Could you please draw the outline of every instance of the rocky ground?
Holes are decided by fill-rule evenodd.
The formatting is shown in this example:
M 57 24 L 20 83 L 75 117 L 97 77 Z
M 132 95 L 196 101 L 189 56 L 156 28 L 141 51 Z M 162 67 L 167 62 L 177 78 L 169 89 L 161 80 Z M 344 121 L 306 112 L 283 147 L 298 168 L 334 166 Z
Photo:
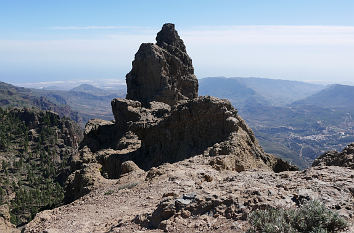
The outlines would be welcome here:
M 349 168 L 330 166 L 314 167 L 304 171 L 289 171 L 278 173 L 270 171 L 244 171 L 240 172 L 218 169 L 212 165 L 215 158 L 200 155 L 174 164 L 165 164 L 145 172 L 134 166 L 130 165 L 125 174 L 119 179 L 106 180 L 92 192 L 68 205 L 45 211 L 37 215 L 35 219 L 27 225 L 24 232 L 137 232 L 141 231 L 154 232 L 168 231 L 173 232 L 243 232 L 248 228 L 247 217 L 251 210 L 269 207 L 296 207 L 302 200 L 319 200 L 353 223 L 354 215 L 354 171 Z

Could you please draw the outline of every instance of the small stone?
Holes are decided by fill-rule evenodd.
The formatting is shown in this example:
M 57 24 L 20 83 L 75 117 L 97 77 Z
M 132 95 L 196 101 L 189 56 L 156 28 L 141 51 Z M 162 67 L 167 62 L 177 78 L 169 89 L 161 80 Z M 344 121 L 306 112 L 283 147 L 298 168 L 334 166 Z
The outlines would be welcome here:
M 176 204 L 183 205 L 187 205 L 191 203 L 193 201 L 189 199 L 185 199 L 179 198 L 177 199 L 176 200 Z
M 195 193 L 192 193 L 188 194 L 183 194 L 183 199 L 187 199 L 191 200 L 195 199 L 197 195 Z
M 184 218 L 189 218 L 191 216 L 191 212 L 187 210 L 182 210 L 181 212 L 181 216 Z
M 165 193 L 164 192 L 163 197 L 166 197 L 171 196 L 176 198 L 178 195 L 177 193 L 173 192 L 167 192 L 169 193 Z
M 205 173 L 204 178 L 207 182 L 211 182 L 213 179 L 213 177 L 207 174 L 206 175 Z

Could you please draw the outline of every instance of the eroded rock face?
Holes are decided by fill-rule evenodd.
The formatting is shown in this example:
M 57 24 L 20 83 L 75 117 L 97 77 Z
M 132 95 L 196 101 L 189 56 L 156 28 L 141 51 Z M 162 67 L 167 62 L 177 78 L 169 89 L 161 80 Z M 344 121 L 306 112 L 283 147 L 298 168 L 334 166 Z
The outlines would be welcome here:
M 127 89 L 127 99 L 135 100 L 141 102 L 143 106 L 148 106 L 149 102 L 156 101 L 166 103 L 173 106 L 177 101 L 191 99 L 198 97 L 198 80 L 194 74 L 194 70 L 191 59 L 188 55 L 184 43 L 180 38 L 173 24 L 165 24 L 160 32 L 156 36 L 157 44 L 147 43 L 143 43 L 135 55 L 135 59 L 132 64 L 134 68 L 126 75 Z
M 139 167 L 146 170 L 167 162 L 171 163 L 183 160 L 197 155 L 212 156 L 211 164 L 218 170 L 225 170 L 242 171 L 254 169 L 272 170 L 278 172 L 297 169 L 293 166 L 264 152 L 256 140 L 252 131 L 238 114 L 236 109 L 228 101 L 208 96 L 185 101 L 181 101 L 171 107 L 163 102 L 150 102 L 148 107 L 142 107 L 141 102 L 117 98 L 112 101 L 112 109 L 116 120 L 115 123 L 99 120 L 93 120 L 88 123 L 85 132 L 85 136 L 79 153 L 73 158 L 72 165 L 73 170 L 80 169 L 87 163 L 97 163 L 102 165 L 102 174 L 107 178 L 119 178 L 122 173 L 121 164 L 129 160 L 133 161 Z
M 354 169 L 354 143 L 352 143 L 344 148 L 342 152 L 333 151 L 329 151 L 325 153 L 317 158 L 315 160 L 312 165 L 313 166 L 335 166 L 348 167 L 352 169 Z
M 132 126 L 139 137 L 142 141 L 142 145 L 139 156 L 136 157 L 136 161 L 145 169 L 149 169 L 150 167 L 157 166 L 165 162 L 175 162 L 200 154 L 205 154 L 209 155 L 209 148 L 217 143 L 221 143 L 225 141 L 236 141 L 238 137 L 238 143 L 230 144 L 230 150 L 223 154 L 236 154 L 236 148 L 243 144 L 245 157 L 252 157 L 249 162 L 255 165 L 258 157 L 260 161 L 260 156 L 265 154 L 252 137 L 251 131 L 245 131 L 243 126 L 244 122 L 237 114 L 237 110 L 233 108 L 229 101 L 220 99 L 213 97 L 200 97 L 176 105 L 165 117 L 150 124 L 145 124 L 141 121 L 135 122 Z M 248 163 L 249 167 L 253 166 Z

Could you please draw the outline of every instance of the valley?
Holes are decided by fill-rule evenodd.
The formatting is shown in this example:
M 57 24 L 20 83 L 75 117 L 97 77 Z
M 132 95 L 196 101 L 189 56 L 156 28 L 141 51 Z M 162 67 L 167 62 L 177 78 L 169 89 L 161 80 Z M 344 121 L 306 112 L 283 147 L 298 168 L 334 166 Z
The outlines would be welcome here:
M 239 111 L 240 115 L 245 118 L 247 122 L 254 131 L 260 143 L 266 152 L 275 154 L 290 161 L 302 168 L 310 166 L 313 160 L 327 150 L 341 150 L 349 143 L 354 141 L 354 122 L 352 118 L 354 111 L 352 101 L 354 91 L 354 87 L 341 85 L 324 86 L 284 80 L 273 80 L 249 78 L 210 78 L 201 79 L 200 86 L 200 95 L 213 95 L 222 98 L 228 98 Z M 258 81 L 260 84 L 257 88 L 252 89 Z M 292 88 L 286 91 L 290 84 Z M 267 93 L 273 93 L 268 97 Z

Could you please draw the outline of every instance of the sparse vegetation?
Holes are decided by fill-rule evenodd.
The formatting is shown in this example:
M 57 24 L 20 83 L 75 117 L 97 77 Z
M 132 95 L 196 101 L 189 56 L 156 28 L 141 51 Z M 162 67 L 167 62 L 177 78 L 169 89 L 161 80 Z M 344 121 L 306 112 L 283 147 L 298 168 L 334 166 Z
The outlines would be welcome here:
M 264 232 L 265 233 L 311 233 L 338 232 L 347 229 L 347 222 L 335 212 L 329 209 L 320 202 L 318 201 L 311 201 L 296 209 L 279 209 L 257 210 L 250 214 L 249 220 L 251 227 L 248 231 L 248 233 Z
M 129 189 L 130 189 L 136 186 L 137 185 L 139 184 L 137 182 L 133 182 L 131 183 L 125 184 L 118 187 L 118 190 Z
M 124 184 L 118 187 L 117 191 L 127 189 L 131 189 L 135 187 L 135 186 L 139 184 L 137 182 L 134 182 L 130 183 Z M 114 190 L 108 190 L 103 194 L 106 195 L 112 195 L 114 192 Z
M 114 193 L 114 190 L 109 190 L 105 192 L 104 195 L 110 195 Z

